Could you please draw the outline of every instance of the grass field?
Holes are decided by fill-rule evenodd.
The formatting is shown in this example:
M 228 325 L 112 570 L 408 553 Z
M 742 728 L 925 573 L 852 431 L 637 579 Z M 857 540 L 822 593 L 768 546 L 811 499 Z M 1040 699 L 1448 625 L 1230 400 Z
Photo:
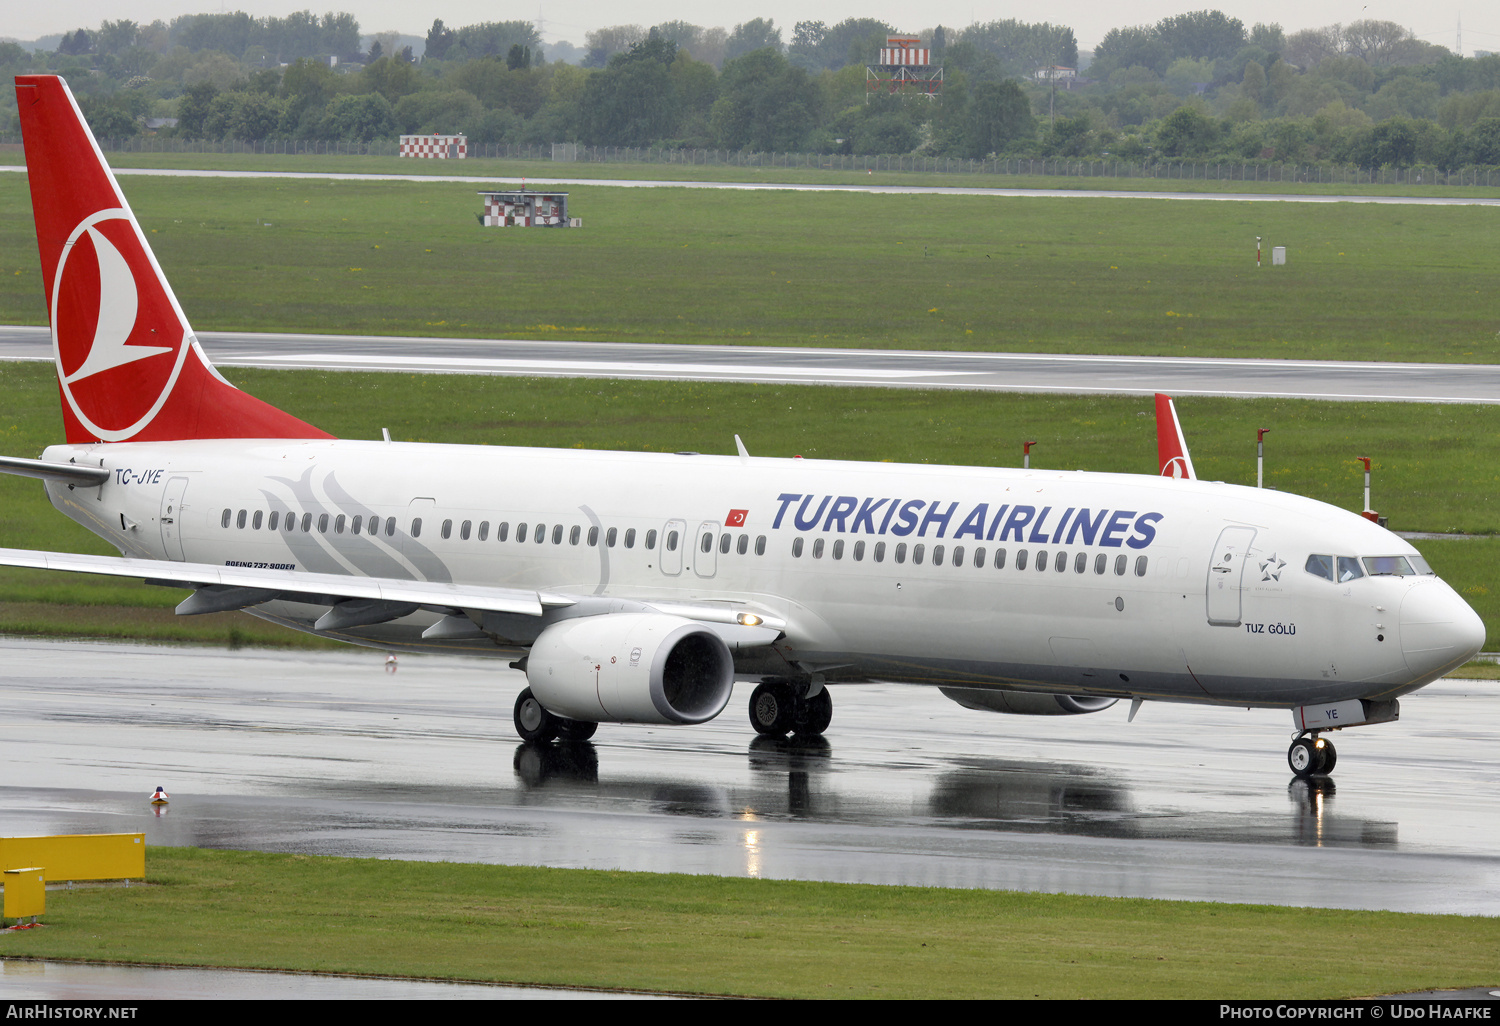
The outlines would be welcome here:
M 1018 466 L 1022 440 L 1035 439 L 1034 466 L 1152 474 L 1156 462 L 1153 408 L 1147 398 L 1020 395 L 937 391 L 456 376 L 231 370 L 228 377 L 246 390 L 342 437 L 377 438 L 386 426 L 395 438 L 412 441 L 731 453 L 736 431 L 756 455 L 988 466 Z M 1354 510 L 1362 505 L 1362 455 L 1374 458 L 1374 503 L 1398 530 L 1500 535 L 1500 514 L 1492 501 L 1500 476 L 1500 407 L 1192 398 L 1178 404 L 1196 466 L 1204 479 L 1254 484 L 1254 430 L 1269 426 L 1267 484 Z M 0 631 L 90 633 L 90 614 L 106 636 L 263 644 L 319 643 L 244 616 L 178 619 L 170 613 L 181 591 L 25 570 L 0 570 Z M 61 436 L 60 412 L 50 364 L 0 364 L 0 453 L 32 457 Z M 0 546 L 106 553 L 109 546 L 50 508 L 38 482 L 0 475 Z M 1500 634 L 1500 540 L 1418 542 L 1435 568 L 1473 604 L 1496 639 Z
M 478 228 L 474 186 L 436 183 L 125 178 L 124 187 L 193 324 L 200 330 L 244 330 L 974 350 L 1495 362 L 1500 349 L 1500 319 L 1493 301 L 1500 209 L 937 196 L 894 196 L 571 187 L 570 212 L 585 219 L 583 230 L 517 231 Z M 46 323 L 28 195 L 23 175 L 0 175 L 0 323 Z M 1288 267 L 1254 267 L 1255 237 L 1290 249 Z
M 1318 999 L 1485 985 L 1500 979 L 1500 919 L 858 885 L 151 848 L 148 855 L 149 886 L 52 891 L 47 898 L 46 928 L 5 938 L 5 955 L 175 965 L 244 967 L 763 997 Z

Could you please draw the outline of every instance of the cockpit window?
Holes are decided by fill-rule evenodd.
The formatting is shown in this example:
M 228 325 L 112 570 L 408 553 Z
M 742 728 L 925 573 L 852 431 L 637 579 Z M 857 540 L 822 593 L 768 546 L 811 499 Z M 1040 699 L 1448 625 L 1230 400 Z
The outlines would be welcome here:
M 1363 557 L 1364 566 L 1370 575 L 1389 575 L 1404 576 L 1433 573 L 1421 557 L 1394 556 Z
M 1331 555 L 1314 554 L 1309 556 L 1305 565 L 1306 572 L 1330 581 L 1334 580 L 1333 569 L 1333 559 Z
M 1361 569 L 1357 557 L 1339 556 L 1337 560 L 1337 583 L 1343 583 L 1363 577 L 1364 573 Z

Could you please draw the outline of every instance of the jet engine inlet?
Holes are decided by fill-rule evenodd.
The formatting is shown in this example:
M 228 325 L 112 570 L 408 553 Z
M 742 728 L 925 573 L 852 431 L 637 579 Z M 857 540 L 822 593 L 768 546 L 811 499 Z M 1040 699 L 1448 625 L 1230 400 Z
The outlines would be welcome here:
M 701 723 L 716 717 L 725 707 L 733 690 L 733 660 L 726 644 L 709 628 L 685 618 L 657 613 L 619 613 L 562 620 L 546 628 L 533 644 L 525 667 L 533 696 L 552 714 L 575 720 L 667 724 Z

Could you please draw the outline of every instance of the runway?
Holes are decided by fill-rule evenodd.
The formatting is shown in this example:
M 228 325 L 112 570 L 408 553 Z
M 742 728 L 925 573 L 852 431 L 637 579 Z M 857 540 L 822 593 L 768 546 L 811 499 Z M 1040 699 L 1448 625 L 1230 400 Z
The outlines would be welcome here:
M 1149 395 L 1160 390 L 1179 396 L 1277 397 L 1353 401 L 1500 403 L 1500 365 L 1484 365 L 1060 355 L 738 346 L 696 346 L 624 343 L 203 332 L 198 337 L 217 366 L 436 373 L 958 389 L 1045 393 Z M 0 325 L 0 360 L 52 360 L 50 337 L 46 328 Z
M 957 186 L 916 186 L 850 183 L 842 184 L 792 183 L 771 181 L 749 182 L 571 177 L 564 172 L 521 177 L 427 174 L 383 174 L 304 171 L 245 171 L 202 169 L 111 168 L 116 176 L 310 179 L 352 181 L 434 182 L 472 185 L 602 187 L 631 188 L 670 188 L 742 191 L 853 192 L 887 195 L 944 195 L 1013 198 L 1112 199 L 1150 199 L 1176 201 L 1335 203 L 1435 206 L 1500 206 L 1500 197 L 1431 197 L 1356 195 L 1322 195 L 1287 193 L 1230 193 L 1113 189 L 1052 189 Z M 0 171 L 25 172 L 25 165 L 0 165 Z M 1144 179 L 1113 179 L 1122 182 L 1140 182 Z
M 822 745 L 759 742 L 746 722 L 744 686 L 721 718 L 698 728 L 603 726 L 591 744 L 527 746 L 515 739 L 509 709 L 524 680 L 500 661 L 409 656 L 388 676 L 379 652 L 283 653 L 0 638 L 0 816 L 12 834 L 145 830 L 149 845 L 184 845 L 406 859 L 464 861 L 1466 914 L 1500 915 L 1500 710 L 1493 681 L 1443 681 L 1403 701 L 1401 722 L 1340 733 L 1338 774 L 1322 787 L 1293 781 L 1284 759 L 1292 728 L 1287 713 L 1148 704 L 1129 725 L 1124 706 L 1078 717 L 1008 717 L 963 710 L 929 689 L 883 685 L 834 688 L 834 723 Z M 146 800 L 158 784 L 173 796 L 160 814 Z

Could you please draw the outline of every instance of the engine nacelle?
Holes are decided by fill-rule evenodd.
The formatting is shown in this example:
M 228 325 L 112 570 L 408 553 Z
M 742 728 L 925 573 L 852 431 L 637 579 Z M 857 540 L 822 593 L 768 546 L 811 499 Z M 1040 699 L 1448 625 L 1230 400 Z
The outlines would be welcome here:
M 1098 712 L 1113 706 L 1119 700 L 1105 697 L 1057 695 L 1026 692 L 948 688 L 939 688 L 945 697 L 968 709 L 1020 715 L 1068 715 Z
M 618 613 L 561 620 L 545 628 L 532 645 L 525 668 L 532 694 L 551 713 L 574 720 L 663 724 L 696 724 L 717 717 L 728 703 L 734 682 L 733 659 L 725 642 L 708 627 L 681 617 L 657 613 Z

